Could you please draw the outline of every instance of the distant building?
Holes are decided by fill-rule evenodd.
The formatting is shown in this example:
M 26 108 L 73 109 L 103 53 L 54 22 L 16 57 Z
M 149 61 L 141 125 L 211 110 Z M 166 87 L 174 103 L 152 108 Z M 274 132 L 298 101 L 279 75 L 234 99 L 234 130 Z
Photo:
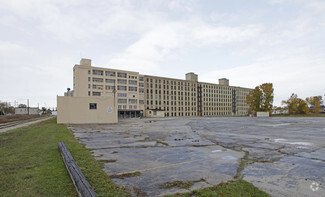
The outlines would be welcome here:
M 80 109 L 83 105 L 87 105 L 96 100 L 103 102 L 102 105 L 97 105 L 98 109 L 104 107 L 112 107 L 119 117 L 160 117 L 195 116 L 202 116 L 247 115 L 249 106 L 246 103 L 246 96 L 251 89 L 233 86 L 229 86 L 229 80 L 224 78 L 219 79 L 219 84 L 206 83 L 198 81 L 198 75 L 194 73 L 187 73 L 184 80 L 155 76 L 143 75 L 137 72 L 97 67 L 92 67 L 90 59 L 82 59 L 79 65 L 75 65 L 73 69 L 73 90 L 66 93 L 64 97 L 58 97 L 58 122 L 64 119 L 59 117 L 68 115 L 64 113 L 73 113 L 68 109 L 73 106 Z M 75 100 L 82 97 L 83 103 L 77 104 L 73 101 L 67 107 L 67 100 Z M 78 113 L 75 117 L 84 116 L 89 113 L 87 110 Z M 107 123 L 111 121 L 104 119 Z
M 287 109 L 273 109 L 272 112 L 273 115 L 278 115 L 289 114 L 289 110 Z
M 15 114 L 24 114 L 35 115 L 39 114 L 40 111 L 39 108 L 34 107 L 36 108 L 31 107 L 21 108 L 17 107 L 16 109 L 15 107 Z

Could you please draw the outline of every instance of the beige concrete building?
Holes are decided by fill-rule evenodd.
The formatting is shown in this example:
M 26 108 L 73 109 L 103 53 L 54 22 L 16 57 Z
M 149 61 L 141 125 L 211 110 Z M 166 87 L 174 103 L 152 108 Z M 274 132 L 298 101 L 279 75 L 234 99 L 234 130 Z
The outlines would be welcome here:
M 123 117 L 138 117 L 143 116 L 144 108 L 144 76 L 136 72 L 104 68 L 96 67 L 91 66 L 91 60 L 86 59 L 82 59 L 79 65 L 75 65 L 73 70 L 74 76 L 74 80 L 73 91 L 74 96 L 89 97 L 104 97 L 108 95 L 114 95 L 118 110 L 118 116 Z
M 251 89 L 238 87 L 229 86 L 229 80 L 225 79 L 220 79 L 219 84 L 203 83 L 199 83 L 199 97 L 201 98 L 199 104 L 203 107 L 200 107 L 199 111 L 200 115 L 205 116 L 221 116 L 242 115 L 248 115 L 248 107 L 249 107 L 246 103 L 246 96 Z
M 75 65 L 73 69 L 73 91 L 68 91 L 62 96 L 57 97 L 57 123 L 76 124 L 108 123 L 114 123 L 118 122 L 117 113 L 117 101 L 115 89 L 111 83 L 105 84 L 105 77 L 103 69 L 98 69 L 91 66 L 91 60 L 87 59 L 82 59 L 79 65 Z
M 36 115 L 40 113 L 40 112 L 39 108 L 35 107 L 30 107 L 22 108 L 16 107 L 15 110 L 15 114 L 23 114 Z
M 197 87 L 198 83 L 197 80 L 197 76 L 193 73 L 187 73 L 187 79 L 189 80 L 185 80 L 166 78 L 162 77 L 150 76 L 145 75 L 145 109 L 155 112 L 156 111 L 164 111 L 166 117 L 173 116 L 198 116 L 197 96 Z
M 117 109 L 114 105 L 114 97 L 90 97 L 64 96 L 57 96 L 57 123 L 72 124 L 83 124 L 104 123 L 102 124 L 109 123 L 118 123 L 117 113 Z
M 187 73 L 184 80 L 156 76 L 142 75 L 136 72 L 97 67 L 91 66 L 91 60 L 87 59 L 82 59 L 79 65 L 75 65 L 73 69 L 73 91 L 68 91 L 63 98 L 58 98 L 58 120 L 60 115 L 63 116 L 69 112 L 61 107 L 59 105 L 68 105 L 78 107 L 78 103 L 84 106 L 95 101 L 92 99 L 98 99 L 98 113 L 97 115 L 88 109 L 84 108 L 85 111 L 78 113 L 88 113 L 91 115 L 82 115 L 87 118 L 88 122 L 105 122 L 105 120 L 100 118 L 100 114 L 106 112 L 100 108 L 106 109 L 110 105 L 119 117 L 164 117 L 187 116 L 216 116 L 247 115 L 248 106 L 246 103 L 246 96 L 251 89 L 231 86 L 229 86 L 229 80 L 224 78 L 219 80 L 219 84 L 206 83 L 198 81 L 198 75 L 194 73 Z M 79 101 L 70 101 L 74 99 Z M 92 118 L 97 116 L 99 118 Z

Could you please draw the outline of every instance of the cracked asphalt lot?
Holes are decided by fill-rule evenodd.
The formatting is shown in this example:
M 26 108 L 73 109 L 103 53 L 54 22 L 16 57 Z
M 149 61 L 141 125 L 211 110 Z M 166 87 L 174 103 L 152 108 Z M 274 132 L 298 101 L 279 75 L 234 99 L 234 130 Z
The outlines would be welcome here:
M 116 184 L 129 188 L 134 196 L 138 194 L 152 196 L 162 196 L 207 187 L 238 178 L 242 178 L 273 196 L 325 196 L 325 123 L 324 118 L 275 118 L 216 117 L 212 118 L 172 118 L 150 119 L 121 119 L 118 124 L 102 125 L 74 125 L 68 127 L 77 139 L 93 152 L 95 158 L 105 163 L 104 171 L 109 175 Z M 194 185 L 187 189 L 174 187 L 170 188 L 163 188 L 164 183 L 173 181 L 193 181 Z

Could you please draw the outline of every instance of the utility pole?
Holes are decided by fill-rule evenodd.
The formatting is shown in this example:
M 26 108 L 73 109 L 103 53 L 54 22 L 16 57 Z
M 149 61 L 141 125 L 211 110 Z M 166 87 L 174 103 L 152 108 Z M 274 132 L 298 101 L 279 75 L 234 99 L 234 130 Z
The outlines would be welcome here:
M 29 99 L 27 99 L 27 104 L 28 116 L 30 114 L 29 111 Z

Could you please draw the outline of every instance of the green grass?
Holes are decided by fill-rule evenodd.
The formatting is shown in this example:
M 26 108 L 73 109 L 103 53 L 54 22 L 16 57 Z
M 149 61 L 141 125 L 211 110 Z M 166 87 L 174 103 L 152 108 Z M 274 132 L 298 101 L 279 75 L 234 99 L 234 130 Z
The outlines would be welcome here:
M 103 167 L 101 163 L 96 161 L 91 155 L 90 151 L 85 149 L 82 145 L 78 143 L 65 126 L 56 124 L 56 119 L 54 118 L 49 120 L 36 124 L 30 126 L 12 130 L 0 134 L 0 196 L 77 196 L 74 186 L 68 174 L 57 146 L 58 142 L 63 141 L 66 145 L 80 168 L 90 184 L 96 192 L 98 196 L 130 196 L 123 189 L 113 184 L 109 178 L 102 169 Z
M 135 171 L 136 172 L 125 173 L 118 175 L 111 175 L 108 177 L 113 178 L 117 178 L 122 179 L 130 177 L 134 177 L 141 176 L 141 172 Z
M 240 179 L 240 180 L 233 181 L 229 181 L 226 183 L 222 183 L 216 186 L 211 187 L 198 190 L 195 190 L 189 193 L 171 195 L 170 197 L 189 197 L 193 196 L 202 197 L 251 197 L 269 197 L 269 195 L 262 191 L 257 188 L 252 184 Z
M 194 183 L 190 181 L 185 181 L 187 182 L 181 181 L 175 181 L 171 182 L 168 182 L 162 185 L 161 184 L 161 188 L 169 188 L 176 187 L 185 189 L 189 189 Z
M 167 182 L 159 187 L 162 188 L 169 188 L 176 187 L 180 188 L 187 189 L 191 188 L 194 184 L 194 183 L 201 182 L 206 182 L 206 180 L 202 178 L 201 179 L 193 181 L 179 181 Z

